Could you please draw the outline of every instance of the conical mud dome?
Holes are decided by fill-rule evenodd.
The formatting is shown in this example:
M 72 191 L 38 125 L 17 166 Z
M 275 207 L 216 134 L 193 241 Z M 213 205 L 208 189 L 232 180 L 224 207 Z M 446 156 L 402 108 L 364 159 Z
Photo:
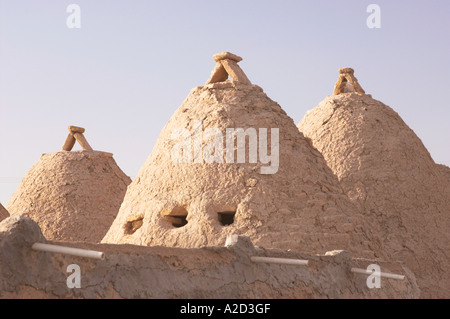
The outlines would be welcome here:
M 154 149 L 128 190 L 116 220 L 102 242 L 109 243 L 124 243 L 186 247 L 198 247 L 208 245 L 224 245 L 227 234 L 238 234 L 249 236 L 255 244 L 267 247 L 300 249 L 304 251 L 323 252 L 334 249 L 345 249 L 362 254 L 367 244 L 362 234 L 360 217 L 341 189 L 337 179 L 326 164 L 321 154 L 309 144 L 296 127 L 292 119 L 256 85 L 252 85 L 240 68 L 236 68 L 239 58 L 226 52 L 215 56 L 217 65 L 206 85 L 194 88 L 163 129 Z M 229 74 L 234 82 L 226 81 Z
M 1 203 L 0 204 L 0 222 L 10 216 L 9 215 L 9 214 L 7 210 L 3 207 Z
M 64 151 L 54 153 L 44 154 L 26 175 L 8 203 L 7 207 L 11 215 L 23 215 L 36 221 L 47 239 L 53 240 L 99 242 L 107 232 L 117 214 L 128 185 L 132 180 L 123 173 L 114 160 L 111 154 L 92 150 L 83 135 L 84 129 L 69 126 L 69 135 L 63 147 Z M 86 151 L 71 151 L 76 139 Z
M 358 205 L 372 228 L 371 241 L 378 255 L 391 260 L 399 260 L 415 272 L 424 297 L 440 295 L 450 296 L 450 278 L 448 274 L 450 267 L 450 191 L 449 168 L 442 165 L 436 165 L 421 141 L 416 135 L 391 108 L 365 94 L 345 93 L 341 92 L 337 95 L 329 96 L 305 116 L 298 127 L 322 154 L 333 171 L 338 177 L 346 193 L 353 202 Z

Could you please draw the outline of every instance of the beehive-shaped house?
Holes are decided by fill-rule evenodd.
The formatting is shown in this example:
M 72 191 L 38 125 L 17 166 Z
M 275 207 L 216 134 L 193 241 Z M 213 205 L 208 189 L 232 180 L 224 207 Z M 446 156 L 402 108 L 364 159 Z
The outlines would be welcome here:
M 44 154 L 26 175 L 6 206 L 12 215 L 23 215 L 36 221 L 47 239 L 52 240 L 99 242 L 106 233 L 116 216 L 131 179 L 123 173 L 114 160 L 112 154 L 93 150 L 87 142 L 83 134 L 84 129 L 70 126 L 69 134 L 61 152 Z M 78 151 L 70 151 L 75 143 L 75 139 L 79 141 L 84 150 Z
M 0 222 L 10 216 L 9 215 L 9 214 L 7 210 L 3 207 L 1 203 L 0 204 Z
M 416 274 L 423 296 L 450 296 L 450 279 L 448 272 L 450 265 L 450 191 L 449 168 L 435 163 L 421 141 L 394 110 L 361 91 L 347 91 L 341 80 L 346 73 L 353 75 L 353 69 L 341 69 L 341 76 L 336 86 L 334 94 L 325 98 L 317 107 L 307 113 L 298 126 L 299 130 L 312 141 L 313 145 L 322 153 L 328 164 L 339 179 L 347 195 L 362 211 L 367 222 L 373 228 L 371 242 L 379 242 L 374 248 L 379 256 L 392 260 L 402 261 Z
M 128 190 L 116 220 L 102 242 L 185 247 L 197 247 L 209 245 L 223 245 L 228 234 L 248 235 L 255 244 L 267 247 L 300 249 L 304 251 L 323 252 L 334 249 L 346 249 L 360 253 L 367 244 L 362 233 L 362 221 L 342 190 L 337 179 L 326 164 L 321 154 L 309 144 L 280 106 L 266 95 L 261 88 L 251 84 L 237 63 L 242 59 L 228 52 L 214 55 L 217 65 L 206 85 L 194 88 L 163 129 L 151 154 Z

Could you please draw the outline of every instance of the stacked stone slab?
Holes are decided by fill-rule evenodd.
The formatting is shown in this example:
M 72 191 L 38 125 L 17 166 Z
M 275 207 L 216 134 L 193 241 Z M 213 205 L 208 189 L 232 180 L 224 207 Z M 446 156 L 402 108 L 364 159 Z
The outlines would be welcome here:
M 74 151 L 68 151 L 73 147 L 74 141 L 69 148 L 67 145 L 68 137 L 64 146 L 66 150 L 56 153 L 44 154 L 26 175 L 7 205 L 9 211 L 12 215 L 23 215 L 32 219 L 38 223 L 47 239 L 54 240 L 99 242 L 107 232 L 117 214 L 128 185 L 131 183 L 131 179 L 123 173 L 114 160 L 111 153 L 90 150 Z M 84 146 L 89 145 L 80 131 L 85 129 L 70 126 L 69 131 L 69 138 L 74 133 Z
M 315 108 L 307 113 L 298 126 L 299 130 L 312 141 L 313 145 L 322 153 L 328 164 L 339 179 L 345 191 L 354 204 L 358 205 L 372 231 L 370 235 L 376 255 L 392 261 L 398 260 L 403 262 L 416 273 L 423 297 L 450 297 L 450 277 L 447 272 L 450 267 L 450 190 L 449 168 L 435 163 L 421 141 L 394 110 L 369 95 L 342 92 L 337 95 L 328 96 Z
M 214 54 L 213 58 L 217 63 L 211 74 L 210 79 L 205 84 L 209 84 L 221 82 L 226 81 L 230 76 L 234 83 L 251 85 L 250 81 L 237 63 L 243 60 L 238 56 L 228 52 Z
M 334 89 L 333 95 L 337 95 L 345 93 L 349 93 L 354 92 L 360 95 L 365 94 L 365 92 L 354 75 L 354 70 L 351 68 L 340 68 L 339 71 L 340 75 Z
M 9 217 L 9 215 L 8 211 L 4 208 L 2 204 L 0 202 L 0 222 L 8 217 Z
M 90 151 L 94 150 L 91 147 L 84 136 L 85 129 L 83 128 L 78 127 L 74 126 L 70 126 L 68 127 L 69 133 L 64 144 L 62 148 L 62 151 L 71 151 L 77 141 L 79 143 L 83 150 Z
M 365 237 L 361 217 L 343 192 L 337 179 L 326 164 L 321 154 L 309 144 L 280 106 L 266 95 L 261 88 L 243 79 L 242 70 L 235 67 L 241 59 L 226 52 L 215 56 L 217 65 L 206 85 L 194 88 L 163 129 L 151 154 L 135 179 L 129 187 L 116 220 L 102 242 L 107 243 L 127 243 L 141 245 L 158 245 L 190 248 L 211 245 L 223 245 L 228 234 L 246 235 L 257 245 L 269 248 L 293 249 L 317 253 L 338 249 L 347 249 L 359 255 L 371 254 L 368 241 Z M 200 145 L 203 151 L 208 153 L 215 142 L 225 143 L 227 128 L 255 129 L 261 139 L 261 129 L 267 129 L 269 154 L 275 150 L 272 142 L 277 142 L 271 134 L 279 130 L 279 166 L 273 174 L 262 173 L 269 164 L 264 164 L 260 157 L 252 164 L 247 139 L 245 163 L 237 163 L 236 152 L 237 147 L 233 137 L 232 157 L 235 163 L 226 160 L 230 156 L 226 149 L 215 149 L 214 162 L 210 163 L 198 156 L 197 133 L 203 131 L 203 142 L 200 134 Z M 188 142 L 186 161 L 174 160 L 173 153 L 180 141 Z M 205 134 L 209 129 L 219 131 L 219 137 Z M 176 134 L 180 129 L 189 132 L 181 137 Z M 232 65 L 234 72 L 227 69 L 226 65 Z M 234 81 L 227 81 L 227 73 Z M 226 60 L 233 62 L 225 65 Z

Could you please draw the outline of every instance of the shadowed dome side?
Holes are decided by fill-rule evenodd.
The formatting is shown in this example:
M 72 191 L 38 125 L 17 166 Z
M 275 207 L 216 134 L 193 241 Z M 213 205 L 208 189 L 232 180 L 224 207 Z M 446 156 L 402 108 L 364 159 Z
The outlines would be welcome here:
M 9 215 L 9 214 L 7 210 L 3 207 L 1 203 L 0 204 L 0 222 L 10 216 Z
M 450 167 L 447 166 L 442 164 L 437 164 L 437 168 L 442 176 L 444 180 L 443 184 L 446 185 L 450 185 Z
M 50 240 L 99 242 L 111 225 L 119 209 L 128 185 L 132 181 L 118 167 L 111 154 L 97 151 L 64 151 L 55 153 L 44 154 L 26 175 L 6 206 L 12 215 L 22 215 L 30 218 L 37 222 L 46 238 Z
M 329 166 L 338 177 L 344 190 L 353 203 L 359 206 L 366 220 L 373 226 L 372 239 L 381 241 L 379 255 L 389 259 L 402 261 L 416 273 L 424 296 L 450 295 L 450 280 L 445 269 L 449 268 L 450 234 L 450 185 L 444 173 L 446 169 L 435 164 L 429 153 L 419 138 L 404 122 L 396 112 L 381 102 L 363 94 L 344 93 L 327 97 L 315 108 L 307 113 L 298 125 L 299 129 L 323 155 Z
M 198 247 L 210 245 L 224 245 L 227 234 L 238 234 L 249 236 L 254 243 L 266 247 L 300 249 L 304 251 L 323 252 L 337 248 L 357 251 L 360 256 L 363 250 L 368 248 L 363 232 L 362 221 L 357 211 L 344 194 L 337 179 L 326 164 L 320 153 L 311 146 L 297 129 L 292 119 L 257 86 L 237 81 L 229 82 L 221 75 L 220 80 L 194 89 L 164 127 L 151 154 L 128 190 L 116 220 L 102 242 L 185 247 Z M 246 130 L 254 128 L 258 144 L 261 140 L 261 129 L 266 129 L 268 139 L 258 146 L 258 158 L 252 163 L 248 136 L 245 145 L 245 163 L 237 163 L 237 152 L 243 148 L 237 147 L 237 136 L 233 134 L 232 143 L 233 163 L 227 162 L 227 129 L 238 129 Z M 200 147 L 204 153 L 213 145 L 224 145 L 214 154 L 219 162 L 208 163 L 195 156 L 195 132 L 200 132 Z M 273 174 L 262 174 L 262 168 L 272 165 L 261 161 L 260 153 L 273 154 L 274 149 L 273 141 L 279 149 L 279 164 Z M 187 145 L 189 162 L 174 162 L 172 155 L 174 149 L 182 141 L 188 141 Z M 182 138 L 174 138 L 174 132 L 181 130 L 188 133 Z M 210 78 L 217 78 L 222 66 L 218 65 Z M 271 134 L 278 130 L 277 140 Z M 216 138 L 210 136 L 211 131 L 217 133 Z

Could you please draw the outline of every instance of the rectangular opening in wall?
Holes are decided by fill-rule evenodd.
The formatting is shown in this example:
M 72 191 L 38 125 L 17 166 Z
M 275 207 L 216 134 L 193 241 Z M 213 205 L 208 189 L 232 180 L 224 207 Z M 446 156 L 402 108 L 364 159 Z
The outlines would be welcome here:
M 124 231 L 125 235 L 131 235 L 135 233 L 143 224 L 143 217 L 140 217 L 136 219 L 131 221 L 126 222 L 126 223 L 124 226 Z
M 164 218 L 171 223 L 173 227 L 179 228 L 184 226 L 189 222 L 187 221 L 188 211 L 183 207 L 177 206 L 171 210 L 169 214 L 164 214 Z
M 222 226 L 226 226 L 230 225 L 234 223 L 235 213 L 237 212 L 233 211 L 229 211 L 225 212 L 218 212 L 218 219 Z

